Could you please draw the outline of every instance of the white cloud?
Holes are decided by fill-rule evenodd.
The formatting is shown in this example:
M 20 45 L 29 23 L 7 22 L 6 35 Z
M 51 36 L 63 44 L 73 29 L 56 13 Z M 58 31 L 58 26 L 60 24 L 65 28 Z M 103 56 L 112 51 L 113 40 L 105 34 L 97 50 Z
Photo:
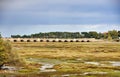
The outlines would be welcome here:
M 85 30 L 86 29 L 91 29 L 89 30 L 94 29 L 100 29 L 98 28 L 105 26 L 103 25 L 84 25 Z
M 84 28 L 87 30 L 92 31 L 105 32 L 111 30 L 120 30 L 120 24 L 97 24 L 95 25 L 84 25 Z

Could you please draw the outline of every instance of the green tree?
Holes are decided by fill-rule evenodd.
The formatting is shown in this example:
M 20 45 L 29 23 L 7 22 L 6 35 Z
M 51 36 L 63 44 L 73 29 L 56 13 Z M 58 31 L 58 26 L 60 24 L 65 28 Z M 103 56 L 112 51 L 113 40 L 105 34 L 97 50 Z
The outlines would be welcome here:
M 98 33 L 98 39 L 103 39 L 104 38 L 104 34 L 102 33 Z
M 98 38 L 98 33 L 95 31 L 91 31 L 89 32 L 90 38 Z
M 103 38 L 106 39 L 107 39 L 108 35 L 108 33 L 103 33 Z
M 111 41 L 112 39 L 111 35 L 108 33 L 108 40 Z
M 110 31 L 108 31 L 108 34 L 110 34 L 113 40 L 114 39 L 118 39 L 118 31 L 114 30 Z
M 81 33 L 84 39 L 85 38 L 90 38 L 90 36 L 88 32 L 81 32 Z
M 11 35 L 12 38 L 21 38 L 21 36 L 19 35 Z

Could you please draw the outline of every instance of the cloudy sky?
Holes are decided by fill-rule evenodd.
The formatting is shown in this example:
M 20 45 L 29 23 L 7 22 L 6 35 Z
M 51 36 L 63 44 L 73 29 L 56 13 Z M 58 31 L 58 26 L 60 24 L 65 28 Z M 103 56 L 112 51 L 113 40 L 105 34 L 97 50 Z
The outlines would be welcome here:
M 0 0 L 0 31 L 4 37 L 9 37 L 10 35 L 17 34 L 22 34 L 20 35 L 26 34 L 37 33 L 41 32 L 60 31 L 71 31 L 75 32 L 90 31 L 95 31 L 102 32 L 115 29 L 118 30 L 120 30 L 120 11 L 119 2 L 120 0 Z

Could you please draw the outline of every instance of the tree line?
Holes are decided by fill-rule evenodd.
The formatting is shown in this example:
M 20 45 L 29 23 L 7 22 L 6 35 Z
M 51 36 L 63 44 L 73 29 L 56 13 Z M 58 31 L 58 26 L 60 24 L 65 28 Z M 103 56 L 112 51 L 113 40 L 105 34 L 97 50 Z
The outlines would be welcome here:
M 118 39 L 120 36 L 120 31 L 114 30 L 112 30 L 110 31 L 102 33 L 100 31 L 99 33 L 95 31 L 85 32 L 80 32 L 82 33 L 78 32 L 48 32 L 42 33 L 42 32 L 29 35 L 21 35 L 23 36 L 19 35 L 11 35 L 12 38 L 89 38 L 104 39 L 108 39 L 106 38 L 111 39 Z

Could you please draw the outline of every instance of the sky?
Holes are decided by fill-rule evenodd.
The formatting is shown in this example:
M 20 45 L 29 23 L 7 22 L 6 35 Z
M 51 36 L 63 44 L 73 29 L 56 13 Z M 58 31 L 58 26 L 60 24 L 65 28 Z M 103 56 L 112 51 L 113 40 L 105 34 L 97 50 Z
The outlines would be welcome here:
M 106 32 L 106 31 L 115 29 L 116 30 L 120 30 L 120 8 L 119 4 L 120 0 L 0 0 L 0 31 L 3 37 L 9 37 L 12 35 L 20 34 L 20 35 L 36 33 L 43 32 L 55 32 L 57 31 L 62 32 L 66 31 L 71 32 L 95 31 L 100 32 Z

